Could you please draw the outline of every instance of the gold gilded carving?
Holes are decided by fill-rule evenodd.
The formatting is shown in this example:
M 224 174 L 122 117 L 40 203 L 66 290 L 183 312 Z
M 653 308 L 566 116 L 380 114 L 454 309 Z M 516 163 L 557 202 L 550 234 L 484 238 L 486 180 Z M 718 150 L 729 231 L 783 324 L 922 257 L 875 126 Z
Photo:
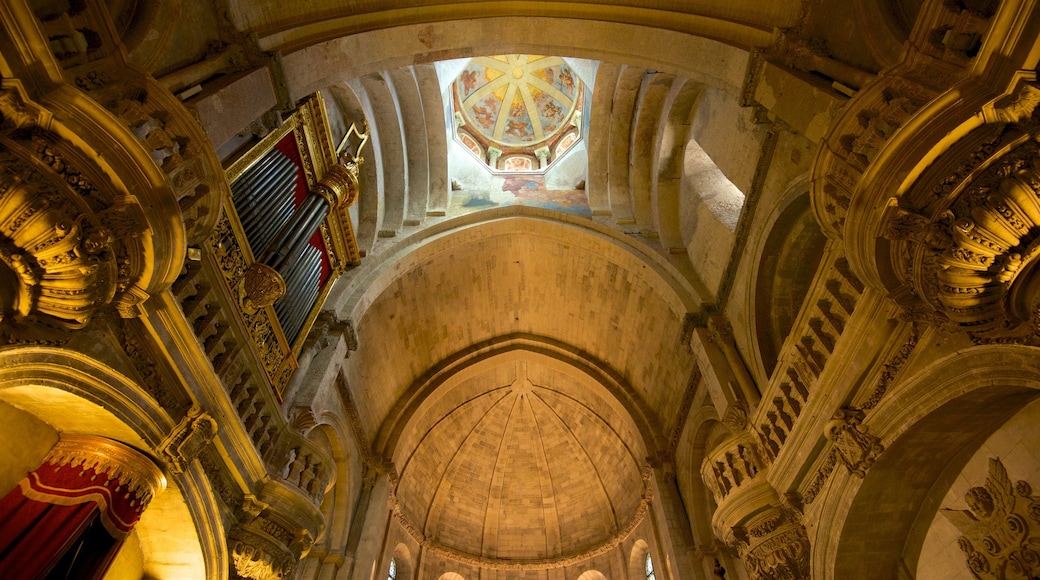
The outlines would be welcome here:
M 43 462 L 52 465 L 68 465 L 73 467 L 92 468 L 99 474 L 107 474 L 110 479 L 117 479 L 127 492 L 133 494 L 140 505 L 145 505 L 158 493 L 166 488 L 166 479 L 156 465 L 147 457 L 115 441 L 98 436 L 66 433 L 62 435 Z
M 1033 495 L 1031 484 L 1021 480 L 1013 484 L 999 458 L 990 458 L 989 472 L 984 485 L 971 488 L 964 497 L 969 510 L 942 509 L 942 513 L 963 534 L 958 543 L 966 558 L 966 564 L 974 576 L 979 579 L 1030 578 L 1040 573 L 1040 497 Z
M 187 412 L 179 424 L 166 438 L 160 445 L 156 452 L 166 461 L 171 473 L 181 473 L 201 452 L 212 440 L 218 429 L 217 422 L 197 405 L 193 405 Z
M 285 282 L 279 274 L 272 268 L 259 262 L 253 262 L 245 271 L 237 287 L 239 303 L 244 313 L 249 314 L 255 314 L 259 310 L 272 305 L 285 294 L 286 289 Z
M 343 155 L 339 162 L 331 166 L 328 171 L 322 178 L 314 192 L 319 195 L 328 203 L 330 208 L 348 207 L 356 202 L 358 195 L 358 174 L 362 159 L 350 159 Z
M 208 242 L 216 262 L 229 288 L 238 299 L 246 326 L 270 380 L 278 392 L 286 386 L 293 366 L 289 349 L 277 332 L 272 320 L 273 310 L 269 306 L 262 306 L 261 299 L 270 299 L 272 303 L 278 296 L 271 297 L 271 288 L 264 288 L 264 284 L 272 282 L 270 278 L 265 281 L 261 275 L 258 287 L 255 282 L 246 283 L 245 279 L 248 269 L 243 249 L 226 212 L 220 217 Z M 282 279 L 275 273 L 276 279 L 275 284 Z M 284 280 L 280 290 L 284 295 Z M 261 263 L 252 265 L 265 268 Z

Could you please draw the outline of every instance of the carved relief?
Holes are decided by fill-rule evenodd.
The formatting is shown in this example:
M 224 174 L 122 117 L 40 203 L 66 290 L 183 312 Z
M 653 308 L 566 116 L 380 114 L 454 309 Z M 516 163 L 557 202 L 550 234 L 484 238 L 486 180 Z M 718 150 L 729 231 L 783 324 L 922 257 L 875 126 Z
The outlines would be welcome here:
M 893 241 L 892 253 L 897 272 L 910 292 L 899 300 L 917 319 L 930 320 L 966 331 L 979 340 L 1014 340 L 1031 343 L 1039 341 L 1034 321 L 1040 302 L 1040 289 L 1030 279 L 1040 251 L 1040 149 L 1037 126 L 1028 122 L 1018 125 L 988 126 L 978 129 L 972 138 L 977 144 L 965 155 L 965 145 L 950 152 L 950 156 L 963 159 L 952 173 L 938 178 L 937 169 L 925 174 L 897 203 L 893 200 L 884 216 L 884 236 Z M 1026 84 L 1012 104 L 995 114 L 1002 120 L 1030 119 L 1040 100 L 1040 89 Z
M 218 429 L 217 422 L 197 405 L 193 405 L 187 412 L 178 425 L 166 438 L 160 445 L 157 452 L 166 462 L 171 472 L 180 474 L 191 463 L 212 440 Z
M 995 457 L 989 460 L 989 472 L 984 485 L 969 489 L 965 497 L 969 510 L 942 509 L 941 513 L 963 533 L 958 545 L 965 554 L 968 568 L 976 578 L 1001 580 L 1010 577 L 1033 578 L 1040 572 L 1040 497 L 1034 495 L 1030 484 L 1024 481 L 1012 483 L 1002 462 Z
M 259 262 L 253 262 L 245 271 L 237 286 L 239 303 L 244 313 L 249 314 L 256 314 L 259 310 L 272 305 L 285 294 L 286 289 L 285 282 L 277 271 L 266 265 Z
M 781 513 L 748 529 L 738 526 L 733 528 L 734 544 L 752 579 L 757 580 L 803 580 L 810 577 L 810 564 L 811 546 L 804 527 L 785 514 Z
M 878 437 L 868 434 L 866 428 L 860 427 L 865 414 L 860 410 L 847 407 L 838 410 L 827 424 L 825 434 L 828 439 L 832 441 L 838 458 L 851 473 L 864 478 L 867 471 L 884 449 Z

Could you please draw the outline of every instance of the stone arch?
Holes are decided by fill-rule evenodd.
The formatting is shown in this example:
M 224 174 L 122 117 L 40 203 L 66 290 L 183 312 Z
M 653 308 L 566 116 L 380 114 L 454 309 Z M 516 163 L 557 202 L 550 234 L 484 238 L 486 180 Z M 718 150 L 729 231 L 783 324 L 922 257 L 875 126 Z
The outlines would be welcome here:
M 618 231 L 571 216 L 536 208 L 518 206 L 486 210 L 430 226 L 366 261 L 353 276 L 331 292 L 328 301 L 341 317 L 356 320 L 361 347 L 343 368 L 352 382 L 362 375 L 379 376 L 385 386 L 374 401 L 377 410 L 367 430 L 373 439 L 402 396 L 443 362 L 453 363 L 503 339 L 528 338 L 556 350 L 562 349 L 589 361 L 605 360 L 624 343 L 630 353 L 610 370 L 632 378 L 631 387 L 652 406 L 656 397 L 680 397 L 676 392 L 656 390 L 641 368 L 649 359 L 633 355 L 638 352 L 668 353 L 676 358 L 676 365 L 657 365 L 649 371 L 679 376 L 681 366 L 693 364 L 691 354 L 673 349 L 686 313 L 697 311 L 700 301 L 692 285 L 661 256 L 649 248 L 633 242 Z M 568 316 L 578 316 L 586 286 L 625 305 L 639 295 L 640 318 L 623 328 L 612 328 L 606 316 L 593 319 L 586 324 L 564 324 Z M 492 308 L 494 295 L 481 277 L 461 276 L 451 273 L 460 259 L 476 264 L 490 263 L 487 276 L 503 291 L 524 299 L 526 321 Z M 520 273 L 528 279 L 556 280 L 563 300 L 549 312 L 547 301 L 533 299 L 536 293 L 518 290 Z M 451 329 L 460 321 L 451 313 L 466 308 L 479 335 L 451 331 L 437 339 L 427 334 L 439 328 Z M 381 349 L 398 347 L 413 360 L 389 364 Z M 435 279 L 441 281 L 439 294 L 414 295 L 412 291 Z M 623 281 L 634 290 L 624 294 L 608 292 L 613 280 Z M 654 335 L 641 334 L 635 329 L 655 318 Z M 435 304 L 416 309 L 414 300 L 436 300 Z M 427 347 L 419 349 L 405 346 L 404 342 L 422 341 Z M 396 328 L 405 322 L 418 325 L 406 332 Z M 578 256 L 589 257 L 579 268 L 572 267 Z M 608 371 L 600 362 L 595 364 L 603 373 Z
M 629 553 L 628 564 L 627 566 L 628 578 L 635 580 L 645 580 L 645 575 L 644 569 L 646 556 L 651 553 L 651 547 L 645 539 L 639 538 L 634 543 Z M 658 562 L 655 560 L 655 567 Z
M 754 341 L 757 345 L 755 357 L 762 366 L 763 376 L 769 378 L 775 369 L 781 349 L 794 324 L 823 256 L 827 241 L 816 221 L 811 206 L 807 183 L 802 178 L 791 187 L 795 195 L 790 195 L 773 210 L 766 223 L 767 234 L 759 247 L 752 288 Z
M 124 443 L 154 457 L 154 450 L 176 424 L 140 385 L 104 364 L 72 351 L 46 347 L 12 348 L 0 353 L 0 402 L 22 415 L 19 425 L 39 435 L 56 437 L 63 432 L 98 435 Z M 158 577 L 188 575 L 215 580 L 225 575 L 229 562 L 219 510 L 207 477 L 196 461 L 179 474 L 166 473 L 168 488 L 154 498 L 134 531 L 140 546 L 145 574 Z M 7 442 L 18 435 L 5 429 L 3 439 Z M 164 573 L 164 566 L 175 566 Z M 171 521 L 185 524 L 169 526 Z M 202 536 L 196 530 L 208 530 Z
M 739 94 L 743 76 L 741 61 L 747 58 L 747 51 L 739 46 L 767 46 L 773 41 L 769 29 L 778 24 L 774 20 L 760 30 L 745 26 L 725 24 L 723 34 L 694 35 L 687 28 L 682 32 L 657 28 L 652 42 L 647 42 L 639 26 L 628 23 L 545 17 L 487 17 L 486 6 L 482 14 L 470 20 L 446 20 L 421 24 L 408 24 L 368 31 L 325 30 L 319 35 L 290 40 L 289 35 L 273 35 L 261 40 L 262 49 L 284 49 L 288 87 L 293 100 L 335 83 L 372 73 L 413 64 L 421 54 L 423 63 L 431 60 L 431 54 L 449 58 L 461 54 L 563 54 L 577 58 L 609 61 L 626 54 L 626 63 L 682 76 L 723 88 L 733 94 Z M 430 47 L 419 42 L 401 42 L 403 38 L 436 39 L 440 49 L 431 53 Z M 728 34 L 734 35 L 729 43 L 713 39 Z M 340 54 L 352 54 L 349 66 L 345 66 Z M 719 66 L 720 59 L 731 62 L 731 66 Z M 532 44 L 531 39 L 536 37 L 540 44 Z M 333 29 L 337 23 L 325 21 Z M 721 70 L 733 71 L 721 76 Z
M 860 29 L 871 54 L 883 68 L 896 64 L 899 60 L 903 44 L 909 39 L 911 30 L 923 3 L 921 0 L 900 0 L 895 2 L 874 0 L 854 0 L 853 6 L 857 18 L 861 24 Z
M 315 443 L 333 459 L 334 470 L 328 482 L 321 508 L 326 523 L 324 538 L 319 538 L 318 543 L 324 542 L 328 553 L 340 553 L 345 548 L 349 531 L 352 507 L 351 502 L 357 486 L 351 475 L 356 472 L 353 466 L 355 458 L 347 442 L 348 428 L 339 414 L 327 412 L 322 415 L 319 423 L 307 433 L 307 438 Z
M 862 481 L 841 471 L 828 494 L 827 502 L 842 503 L 841 497 L 854 497 L 845 507 L 835 505 L 836 516 L 817 531 L 814 547 L 814 569 L 825 570 L 824 578 L 874 578 L 878 572 L 894 574 L 902 565 L 913 571 L 924 535 L 939 506 L 929 500 L 935 487 L 949 488 L 949 477 L 956 476 L 985 439 L 1030 401 L 1040 396 L 1040 369 L 1033 348 L 1002 345 L 976 347 L 931 363 L 882 400 L 870 418 L 869 432 L 881 439 L 886 448 Z M 868 573 L 861 564 L 866 560 L 874 563 Z M 869 518 L 872 526 L 854 525 Z M 885 511 L 886 517 L 878 518 L 878 509 Z M 838 540 L 827 541 L 830 534 Z
M 439 576 L 438 580 L 465 580 L 465 577 L 460 574 L 456 572 L 447 572 Z
M 710 545 L 717 541 L 711 519 L 717 508 L 713 493 L 701 475 L 701 467 L 708 453 L 716 446 L 734 434 L 732 428 L 720 420 L 714 407 L 708 401 L 692 412 L 683 442 L 677 454 L 676 462 L 677 480 L 695 543 L 699 545 Z M 723 551 L 692 558 L 694 565 L 711 565 L 716 557 L 726 568 L 737 569 L 739 560 L 733 555 Z
M 518 354 L 527 358 L 542 358 L 564 369 L 569 373 L 587 378 L 592 383 L 602 387 L 598 395 L 617 406 L 620 414 L 629 416 L 641 438 L 641 453 L 652 453 L 661 446 L 661 431 L 650 421 L 651 413 L 647 410 L 646 405 L 616 373 L 611 372 L 596 361 L 583 360 L 579 353 L 569 352 L 561 345 L 527 336 L 506 336 L 492 340 L 486 350 L 469 357 L 456 357 L 435 366 L 438 372 L 431 371 L 422 383 L 414 386 L 404 400 L 386 420 L 373 447 L 392 457 L 400 448 L 402 435 L 407 433 L 410 421 L 428 401 L 446 382 L 457 380 L 459 376 L 479 371 L 483 367 L 495 364 L 498 358 L 516 358 Z
M 928 501 L 937 501 L 941 512 L 930 522 L 919 520 L 927 528 L 917 562 L 917 576 L 923 578 L 931 576 L 952 580 L 972 580 L 976 577 L 968 566 L 967 554 L 960 548 L 958 538 L 967 535 L 949 516 L 953 515 L 947 509 L 958 511 L 971 507 L 966 497 L 969 490 L 977 486 L 986 487 L 994 466 L 991 462 L 995 458 L 1004 469 L 1010 482 L 1026 481 L 1035 491 L 1040 485 L 1040 461 L 1034 453 L 1040 448 L 1040 400 L 1033 400 L 988 437 L 959 473 L 945 477 L 933 488 Z M 1007 561 L 1008 551 L 1015 548 L 1014 544 L 995 555 L 986 554 L 977 536 L 969 538 L 975 551 L 975 561 L 988 560 L 990 569 L 997 569 L 997 562 Z M 1032 501 L 1019 496 L 1017 500 L 1019 511 L 1029 505 Z M 1026 536 L 1034 541 L 1038 530 L 1031 525 Z M 954 482 L 946 490 L 940 483 Z
M 681 176 L 678 193 L 679 235 L 691 262 L 699 265 L 698 276 L 710 289 L 718 286 L 722 281 L 727 265 L 727 258 L 736 241 L 736 229 L 744 204 L 745 192 L 730 178 L 746 172 L 735 166 L 722 169 L 716 161 L 725 159 L 735 152 L 715 150 L 712 141 L 737 141 L 733 139 L 719 139 L 722 123 L 714 119 L 719 116 L 715 109 L 722 109 L 726 114 L 742 115 L 729 110 L 735 106 L 736 98 L 717 88 L 705 88 L 698 93 L 688 119 L 689 129 L 681 149 Z M 735 155 L 741 159 L 757 159 L 758 150 L 750 154 Z M 712 150 L 702 146 L 702 142 L 709 146 Z M 743 188 L 749 189 L 749 181 Z
M 578 575 L 577 580 L 607 580 L 604 574 L 596 570 L 589 570 L 584 572 L 579 576 Z
M 404 543 L 400 543 L 395 546 L 390 560 L 389 558 L 383 568 L 384 575 L 389 568 L 391 558 L 395 562 L 396 568 L 396 575 L 394 580 L 413 580 L 414 576 L 414 564 L 412 558 L 411 550 Z

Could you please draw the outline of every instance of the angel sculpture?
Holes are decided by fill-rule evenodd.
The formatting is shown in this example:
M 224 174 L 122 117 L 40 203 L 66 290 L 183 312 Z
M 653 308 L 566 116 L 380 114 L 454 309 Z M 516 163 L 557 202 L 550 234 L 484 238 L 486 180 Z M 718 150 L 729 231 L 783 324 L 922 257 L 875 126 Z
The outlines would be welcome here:
M 1037 552 L 1040 547 L 1040 538 L 1035 537 L 1036 520 L 1031 527 L 1028 519 L 1037 520 L 1033 517 L 1037 504 L 1036 499 L 1031 496 L 1032 490 L 1028 483 L 1021 481 L 1013 485 L 1002 462 L 995 457 L 989 460 L 989 473 L 983 486 L 970 488 L 964 498 L 970 510 L 942 509 L 942 514 L 964 534 L 959 540 L 959 547 L 966 553 L 968 567 L 976 578 L 992 578 L 998 580 L 1013 578 L 1032 578 L 1040 568 L 1040 557 Z M 1031 537 L 1030 526 L 1034 532 Z

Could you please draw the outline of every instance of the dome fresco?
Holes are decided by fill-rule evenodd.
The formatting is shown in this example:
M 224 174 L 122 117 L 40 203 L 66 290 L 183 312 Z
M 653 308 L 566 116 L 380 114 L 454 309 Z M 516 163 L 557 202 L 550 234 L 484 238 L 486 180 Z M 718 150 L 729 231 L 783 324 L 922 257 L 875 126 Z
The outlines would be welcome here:
M 530 55 L 502 55 L 473 58 L 455 81 L 456 103 L 468 129 L 495 144 L 510 148 L 534 146 L 547 142 L 567 129 L 581 99 L 582 81 L 561 57 Z

